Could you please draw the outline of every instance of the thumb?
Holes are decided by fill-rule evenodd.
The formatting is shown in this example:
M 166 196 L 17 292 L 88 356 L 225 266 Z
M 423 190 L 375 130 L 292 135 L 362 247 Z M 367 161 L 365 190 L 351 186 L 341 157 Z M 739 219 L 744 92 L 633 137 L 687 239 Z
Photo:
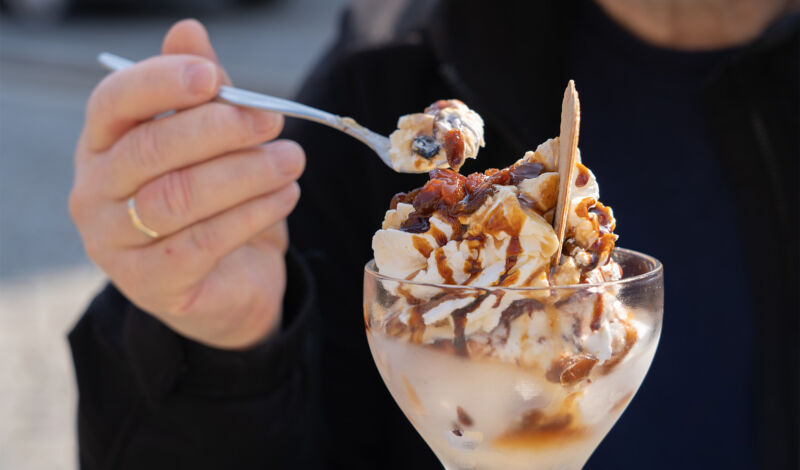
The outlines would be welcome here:
M 213 61 L 219 63 L 217 56 L 212 46 L 206 29 L 200 22 L 194 19 L 185 19 L 174 24 L 167 33 L 163 41 L 162 48 L 162 54 L 188 54 L 204 57 Z M 226 84 L 232 83 L 223 69 L 224 80 Z

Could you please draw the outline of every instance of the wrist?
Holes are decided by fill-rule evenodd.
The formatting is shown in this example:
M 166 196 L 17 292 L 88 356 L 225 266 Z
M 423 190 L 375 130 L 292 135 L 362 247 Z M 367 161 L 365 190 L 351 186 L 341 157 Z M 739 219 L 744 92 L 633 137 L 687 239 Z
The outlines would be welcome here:
M 119 298 L 124 316 L 122 331 L 122 347 L 143 395 L 148 403 L 153 404 L 177 390 L 204 395 L 223 396 L 256 394 L 281 386 L 308 356 L 309 338 L 315 305 L 315 290 L 311 274 L 302 258 L 291 249 L 286 256 L 288 282 L 282 310 L 284 317 L 277 323 L 268 336 L 248 348 L 235 350 L 212 347 L 181 335 L 150 314 L 143 311 L 125 299 L 116 289 L 110 288 L 114 297 Z

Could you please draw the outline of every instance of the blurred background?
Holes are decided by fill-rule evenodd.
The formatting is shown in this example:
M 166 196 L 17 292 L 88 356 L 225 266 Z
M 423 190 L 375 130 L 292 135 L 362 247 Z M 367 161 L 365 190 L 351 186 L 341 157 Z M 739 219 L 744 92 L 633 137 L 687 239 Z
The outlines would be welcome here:
M 158 53 L 162 37 L 173 21 L 190 16 L 205 22 L 222 63 L 238 86 L 279 96 L 291 96 L 333 35 L 345 0 L 0 0 L 0 469 L 77 469 L 75 434 L 76 390 L 66 335 L 96 290 L 103 285 L 103 276 L 86 257 L 67 210 L 67 198 L 71 186 L 73 150 L 82 125 L 85 102 L 96 83 L 105 75 L 94 59 L 100 51 L 111 51 L 135 61 Z

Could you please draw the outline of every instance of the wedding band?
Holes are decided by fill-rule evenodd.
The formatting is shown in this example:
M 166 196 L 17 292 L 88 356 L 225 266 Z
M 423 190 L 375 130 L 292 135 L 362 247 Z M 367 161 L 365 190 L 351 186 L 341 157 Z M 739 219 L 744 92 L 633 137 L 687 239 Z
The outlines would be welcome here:
M 132 223 L 138 230 L 152 238 L 158 238 L 159 234 L 155 231 L 147 227 L 142 221 L 139 217 L 136 210 L 135 200 L 135 196 L 131 196 L 128 201 L 128 212 Z

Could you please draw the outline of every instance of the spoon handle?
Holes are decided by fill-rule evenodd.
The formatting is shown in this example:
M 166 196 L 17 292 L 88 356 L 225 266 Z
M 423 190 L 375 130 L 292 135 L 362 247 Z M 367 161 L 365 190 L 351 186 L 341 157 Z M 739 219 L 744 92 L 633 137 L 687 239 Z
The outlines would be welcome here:
M 276 112 L 288 116 L 316 122 L 336 129 L 349 135 L 361 141 L 375 151 L 384 163 L 393 168 L 389 155 L 390 144 L 389 139 L 362 126 L 351 118 L 343 117 L 292 101 L 225 85 L 222 85 L 215 100 L 224 103 Z M 104 52 L 99 54 L 97 59 L 99 63 L 109 70 L 114 71 L 123 69 L 132 66 L 134 62 L 111 53 Z

